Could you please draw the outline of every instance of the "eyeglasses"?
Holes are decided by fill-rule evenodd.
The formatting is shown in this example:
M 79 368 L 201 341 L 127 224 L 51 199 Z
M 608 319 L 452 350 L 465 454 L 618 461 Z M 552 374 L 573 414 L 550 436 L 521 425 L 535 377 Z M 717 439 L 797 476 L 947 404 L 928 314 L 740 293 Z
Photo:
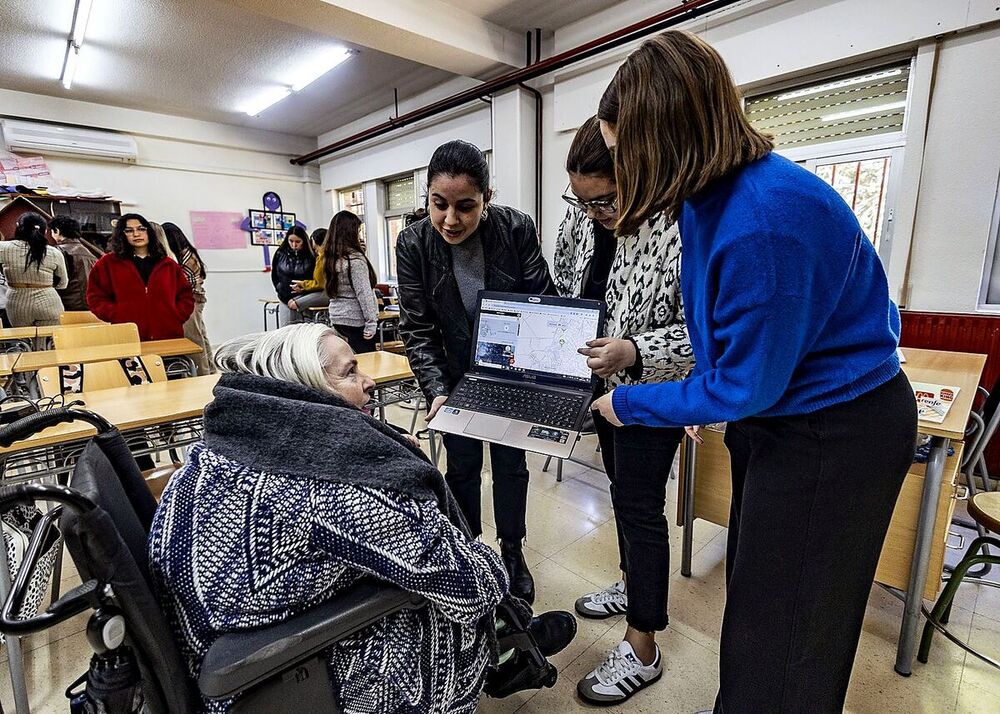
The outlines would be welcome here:
M 143 226 L 133 228 L 131 227 L 124 229 L 123 233 L 126 235 L 132 235 L 143 234 L 147 233 L 147 228 Z
M 571 193 L 570 187 L 568 185 L 567 192 L 562 195 L 563 200 L 572 206 L 585 211 L 592 210 L 599 214 L 609 215 L 617 213 L 617 198 L 614 194 L 587 201 L 580 199 Z

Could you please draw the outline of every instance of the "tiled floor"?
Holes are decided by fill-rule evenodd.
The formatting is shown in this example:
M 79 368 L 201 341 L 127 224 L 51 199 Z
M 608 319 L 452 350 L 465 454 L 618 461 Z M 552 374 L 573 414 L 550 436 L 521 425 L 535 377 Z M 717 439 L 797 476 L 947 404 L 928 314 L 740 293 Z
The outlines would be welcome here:
M 554 472 L 542 473 L 542 458 L 529 454 L 531 477 L 528 514 L 527 558 L 535 578 L 538 595 L 535 610 L 569 609 L 578 596 L 618 578 L 615 527 L 604 473 L 567 463 L 562 484 L 556 482 Z M 724 602 L 725 530 L 702 522 L 696 524 L 692 578 L 680 576 L 680 529 L 673 525 L 676 502 L 676 481 L 670 481 L 667 510 L 671 523 L 671 628 L 658 639 L 665 655 L 665 674 L 660 683 L 637 694 L 627 704 L 604 711 L 691 713 L 712 706 L 718 675 L 718 636 Z M 848 712 L 963 713 L 1000 712 L 1000 673 L 938 637 L 927 665 L 916 663 L 911 678 L 898 677 L 892 667 L 902 604 L 876 586 L 872 591 L 846 707 Z M 553 660 L 561 674 L 554 689 L 523 693 L 505 700 L 483 700 L 482 713 L 532 712 L 557 713 L 590 710 L 576 698 L 575 684 L 619 642 L 625 629 L 621 617 L 603 621 L 580 620 L 577 639 Z M 86 668 L 90 650 L 83 635 L 85 614 L 45 634 L 25 640 L 28 682 L 33 712 L 66 712 L 63 689 Z M 951 619 L 952 631 L 996 657 L 1000 656 L 1000 590 L 964 584 Z M 493 543 L 495 533 L 488 483 L 484 485 L 484 537 Z M 0 679 L 0 697 L 6 712 L 14 712 L 6 670 Z M 577 447 L 577 456 L 598 460 L 590 441 Z M 392 409 L 390 420 L 408 426 L 410 413 Z M 67 587 L 79 582 L 70 570 L 63 580 Z M 6 669 L 6 650 L 0 660 Z

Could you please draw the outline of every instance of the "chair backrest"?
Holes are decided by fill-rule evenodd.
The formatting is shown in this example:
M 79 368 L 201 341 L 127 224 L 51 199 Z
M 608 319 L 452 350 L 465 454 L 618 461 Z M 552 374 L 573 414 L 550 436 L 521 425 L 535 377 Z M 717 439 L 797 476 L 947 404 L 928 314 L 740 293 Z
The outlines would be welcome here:
M 76 365 L 67 365 L 45 368 L 38 371 L 37 382 L 43 396 L 48 397 L 65 394 L 129 386 L 154 382 L 166 382 L 167 378 L 163 359 L 156 355 L 144 355 L 139 357 Z
M 60 325 L 71 325 L 95 323 L 99 323 L 106 324 L 90 311 L 64 311 L 60 316 Z
M 73 326 L 54 329 L 52 337 L 54 349 L 65 349 L 120 344 L 139 344 L 140 340 L 137 325 L 133 323 L 103 324 Z
M 70 486 L 94 501 L 98 508 L 82 516 L 66 508 L 60 521 L 68 549 L 84 581 L 95 579 L 110 584 L 125 617 L 128 642 L 135 651 L 143 676 L 147 710 L 153 714 L 184 714 L 195 711 L 196 689 L 185 668 L 178 644 L 153 589 L 148 567 L 147 540 L 156 505 L 124 440 L 116 429 L 97 435 L 86 447 L 76 463 Z

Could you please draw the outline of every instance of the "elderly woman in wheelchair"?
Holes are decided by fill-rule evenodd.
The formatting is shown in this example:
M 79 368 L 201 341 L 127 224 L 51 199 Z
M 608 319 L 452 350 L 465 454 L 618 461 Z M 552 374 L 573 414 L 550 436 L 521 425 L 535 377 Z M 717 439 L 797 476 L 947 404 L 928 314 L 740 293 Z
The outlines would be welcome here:
M 198 677 L 206 653 L 220 636 L 284 621 L 330 599 L 366 577 L 423 597 L 427 606 L 392 613 L 332 646 L 328 653 L 328 675 L 340 709 L 352 712 L 473 712 L 483 690 L 494 697 L 554 683 L 554 669 L 543 659 L 567 646 L 576 632 L 575 620 L 566 612 L 533 617 L 525 604 L 508 596 L 508 576 L 496 551 L 472 538 L 442 477 L 410 437 L 364 413 L 376 385 L 359 370 L 351 349 L 330 328 L 312 323 L 240 338 L 219 347 L 215 362 L 224 373 L 205 412 L 203 441 L 195 445 L 185 466 L 170 480 L 154 517 L 149 538 L 149 570 L 192 677 Z M 205 700 L 209 711 L 225 711 L 230 702 Z

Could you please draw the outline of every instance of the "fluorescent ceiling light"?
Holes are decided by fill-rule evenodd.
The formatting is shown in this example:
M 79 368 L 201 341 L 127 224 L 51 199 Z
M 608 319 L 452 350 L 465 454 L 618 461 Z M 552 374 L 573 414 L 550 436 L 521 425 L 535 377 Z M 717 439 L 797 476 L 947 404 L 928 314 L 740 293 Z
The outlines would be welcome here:
M 858 116 L 869 114 L 875 114 L 892 110 L 905 108 L 906 103 L 904 100 L 887 104 L 869 107 L 865 107 L 841 112 L 820 117 L 822 122 L 831 122 Z
M 93 0 L 78 0 L 76 6 L 73 23 L 71 39 L 72 43 L 78 47 L 82 46 L 90 16 Z
M 344 62 L 355 53 L 349 49 L 337 47 L 327 52 L 321 58 L 304 67 L 299 71 L 296 79 L 287 87 L 273 88 L 261 94 L 256 101 L 250 104 L 245 113 L 251 116 L 257 116 L 274 104 L 284 99 L 294 92 L 300 91 Z
M 777 97 L 778 102 L 821 93 L 887 78 L 901 75 L 902 71 L 899 67 L 837 81 L 784 93 Z
M 68 43 L 61 79 L 63 85 L 66 90 L 70 90 L 75 75 L 79 54 L 79 48 L 71 43 Z
M 292 83 L 291 87 L 292 91 L 296 92 L 300 91 L 317 79 L 324 75 L 350 58 L 351 54 L 350 50 L 343 48 L 338 48 L 323 56 L 323 58 L 314 62 L 310 65 L 302 68 L 297 79 Z
M 287 88 L 277 88 L 260 94 L 255 101 L 249 105 L 245 111 L 247 115 L 255 117 L 274 104 L 282 100 L 291 94 L 291 90 Z

